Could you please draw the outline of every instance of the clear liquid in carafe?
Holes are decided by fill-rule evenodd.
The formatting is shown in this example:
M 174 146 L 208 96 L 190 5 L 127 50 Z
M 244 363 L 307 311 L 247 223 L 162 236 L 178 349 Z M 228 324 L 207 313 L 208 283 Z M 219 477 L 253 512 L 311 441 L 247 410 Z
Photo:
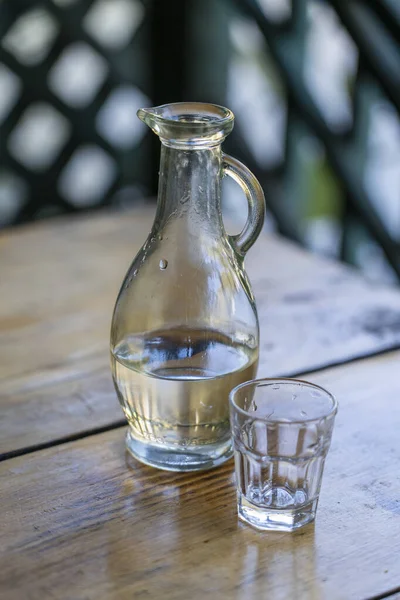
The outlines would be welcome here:
M 223 447 L 230 453 L 230 433 L 228 396 L 233 387 L 255 377 L 258 360 L 258 350 L 249 343 L 233 343 L 227 336 L 212 330 L 189 330 L 177 328 L 173 330 L 161 330 L 123 339 L 112 351 L 112 372 L 119 399 L 129 423 L 128 446 L 142 461 L 154 464 L 153 448 L 159 454 L 164 447 L 169 464 L 159 466 L 176 470 L 188 470 L 192 461 L 194 469 L 201 468 L 201 461 L 207 469 L 209 459 L 214 462 Z

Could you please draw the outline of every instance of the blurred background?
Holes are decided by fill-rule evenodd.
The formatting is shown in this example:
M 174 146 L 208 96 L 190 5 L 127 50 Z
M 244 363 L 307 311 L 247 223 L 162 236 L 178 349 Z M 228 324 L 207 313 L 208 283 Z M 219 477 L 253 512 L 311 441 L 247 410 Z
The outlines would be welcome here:
M 155 201 L 160 141 L 135 117 L 137 108 L 177 101 L 205 101 L 229 106 L 236 115 L 236 127 L 225 143 L 224 150 L 242 160 L 256 175 L 264 188 L 268 212 L 267 226 L 310 249 L 357 266 L 371 279 L 394 284 L 400 282 L 400 0 L 1 0 L 0 5 L 0 228 L 66 213 L 95 210 L 109 204 L 122 208 Z M 224 182 L 224 210 L 240 221 L 247 209 L 238 187 Z

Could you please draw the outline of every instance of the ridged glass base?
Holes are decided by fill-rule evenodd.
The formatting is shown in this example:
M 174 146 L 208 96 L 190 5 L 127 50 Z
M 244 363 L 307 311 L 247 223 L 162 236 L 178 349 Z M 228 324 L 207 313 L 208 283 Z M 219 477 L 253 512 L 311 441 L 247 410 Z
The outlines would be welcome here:
M 149 442 L 144 442 L 135 438 L 130 429 L 128 429 L 126 440 L 126 445 L 128 450 L 133 457 L 143 463 L 153 467 L 168 471 L 185 472 L 205 470 L 214 468 L 222 464 L 231 458 L 233 454 L 231 443 L 229 440 L 221 444 L 214 444 L 199 446 L 195 448 L 187 448 L 178 449 L 174 446 L 152 444 Z
M 308 503 L 298 507 L 289 509 L 281 508 L 262 507 L 252 503 L 242 494 L 238 491 L 238 515 L 241 520 L 260 530 L 279 531 L 293 531 L 313 521 L 317 510 L 318 498 Z

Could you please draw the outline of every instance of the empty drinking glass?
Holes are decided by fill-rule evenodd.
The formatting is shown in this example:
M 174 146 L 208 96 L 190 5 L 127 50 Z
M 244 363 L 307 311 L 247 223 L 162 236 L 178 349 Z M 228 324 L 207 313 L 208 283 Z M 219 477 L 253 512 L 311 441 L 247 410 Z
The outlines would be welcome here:
M 259 529 L 269 530 L 292 531 L 314 520 L 316 512 L 325 460 L 330 444 L 337 407 L 336 399 L 325 389 L 305 381 L 281 378 L 249 381 L 234 388 L 230 395 L 230 413 L 236 472 L 238 513 L 240 519 Z

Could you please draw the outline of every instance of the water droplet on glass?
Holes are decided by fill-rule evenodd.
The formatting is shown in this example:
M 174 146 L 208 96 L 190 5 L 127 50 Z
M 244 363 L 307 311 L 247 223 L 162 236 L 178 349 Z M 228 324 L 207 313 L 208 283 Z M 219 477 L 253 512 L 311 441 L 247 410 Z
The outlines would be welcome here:
M 312 392 L 311 390 L 311 396 L 315 398 L 321 398 L 322 394 L 318 391 L 317 390 L 313 390 Z
M 136 268 L 133 273 L 134 278 L 136 275 L 137 275 L 138 271 Z
M 156 240 L 156 238 L 154 237 L 153 238 L 152 236 L 151 241 L 153 244 Z
M 302 410 L 301 409 L 300 413 L 302 417 L 306 417 L 307 415 L 306 411 Z
M 297 399 L 297 394 L 293 394 L 292 397 L 292 399 L 293 401 Z
M 163 236 L 160 234 L 159 234 L 158 238 L 161 242 L 163 240 Z
M 161 259 L 159 263 L 159 266 L 161 270 L 165 270 L 166 269 L 168 265 L 168 261 L 165 259 Z
M 278 390 L 280 389 L 280 385 L 273 385 L 272 388 L 274 390 Z

